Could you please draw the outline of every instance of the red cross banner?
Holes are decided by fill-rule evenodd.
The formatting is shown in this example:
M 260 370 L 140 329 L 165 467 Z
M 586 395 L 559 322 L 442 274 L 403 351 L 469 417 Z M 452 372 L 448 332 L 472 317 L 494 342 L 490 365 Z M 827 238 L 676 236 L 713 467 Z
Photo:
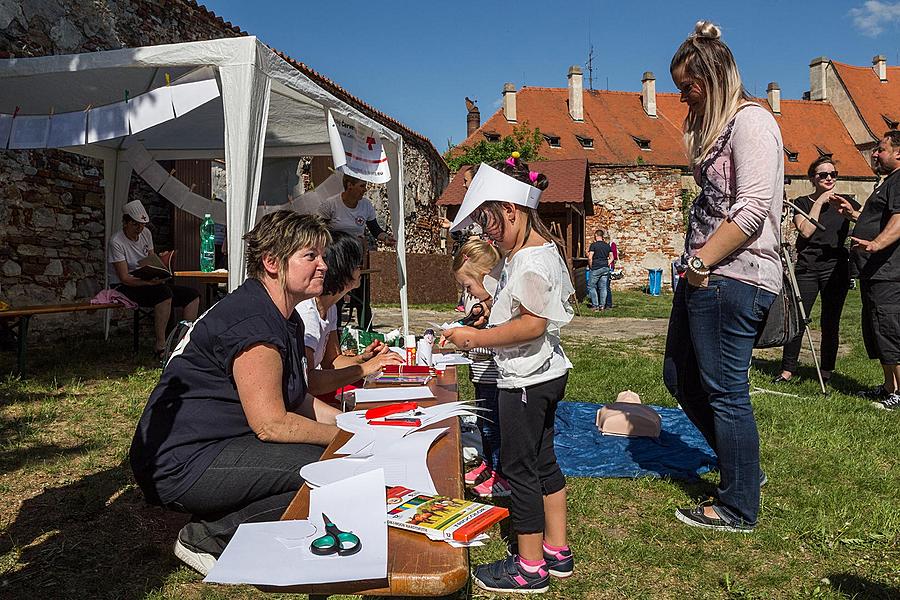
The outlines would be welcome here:
M 388 182 L 391 178 L 388 162 L 381 140 L 374 131 L 340 117 L 335 118 L 329 110 L 327 114 L 329 138 L 335 170 L 369 182 L 379 184 Z

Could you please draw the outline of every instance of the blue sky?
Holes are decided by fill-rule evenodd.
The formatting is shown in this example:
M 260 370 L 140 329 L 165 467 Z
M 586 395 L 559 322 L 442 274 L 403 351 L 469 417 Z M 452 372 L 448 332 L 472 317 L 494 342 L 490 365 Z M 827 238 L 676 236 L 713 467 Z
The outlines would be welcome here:
M 883 53 L 892 67 L 900 64 L 900 0 L 706 2 L 702 1 L 521 1 L 449 2 L 385 0 L 378 2 L 347 0 L 341 2 L 270 0 L 201 0 L 206 7 L 264 42 L 313 67 L 361 99 L 429 138 L 440 152 L 465 139 L 465 95 L 477 100 L 484 121 L 499 107 L 502 84 L 565 87 L 568 66 L 586 64 L 590 39 L 594 49 L 594 88 L 639 92 L 644 70 L 656 73 L 658 91 L 676 91 L 667 73 L 671 56 L 698 19 L 711 19 L 723 28 L 723 38 L 733 50 L 748 90 L 762 96 L 769 81 L 778 81 L 784 98 L 799 98 L 809 87 L 809 60 L 822 55 L 849 64 L 870 65 L 872 56 Z

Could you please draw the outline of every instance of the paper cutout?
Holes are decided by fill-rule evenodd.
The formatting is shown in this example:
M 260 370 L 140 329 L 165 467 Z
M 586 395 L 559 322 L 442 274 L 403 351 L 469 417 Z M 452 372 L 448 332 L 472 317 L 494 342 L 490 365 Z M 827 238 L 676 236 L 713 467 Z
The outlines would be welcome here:
M 20 116 L 13 118 L 8 147 L 10 149 L 35 149 L 46 148 L 50 126 L 50 117 L 45 115 L 38 116 Z
M 215 79 L 205 80 L 170 86 L 172 102 L 174 109 L 175 117 L 177 118 L 220 96 L 219 88 Z
M 129 135 L 128 114 L 128 103 L 120 102 L 91 109 L 88 113 L 88 129 L 87 142 L 92 143 L 122 137 Z
M 128 102 L 128 117 L 132 135 L 175 118 L 175 112 L 173 108 L 171 88 L 167 87 L 162 87 L 140 95 Z
M 388 161 L 380 138 L 373 130 L 340 118 L 336 121 L 329 109 L 327 113 L 329 139 L 335 170 L 369 182 L 379 184 L 388 182 L 391 178 Z
M 78 111 L 53 115 L 50 120 L 50 129 L 47 144 L 47 148 L 57 148 L 73 146 L 80 146 L 85 144 L 86 140 L 87 112 L 83 111 Z

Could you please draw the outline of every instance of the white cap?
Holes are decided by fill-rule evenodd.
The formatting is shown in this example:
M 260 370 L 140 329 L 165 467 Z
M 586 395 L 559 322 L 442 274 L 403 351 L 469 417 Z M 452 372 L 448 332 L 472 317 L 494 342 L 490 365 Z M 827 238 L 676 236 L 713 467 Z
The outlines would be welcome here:
M 507 202 L 532 208 L 537 208 L 542 190 L 508 175 L 482 162 L 475 176 L 469 185 L 461 206 L 453 223 L 450 228 L 451 232 L 460 230 L 467 226 L 471 220 L 471 214 L 483 203 L 489 201 Z
M 145 224 L 149 223 L 150 219 L 145 208 L 139 200 L 134 200 L 124 205 L 123 209 L 123 213 L 127 215 L 137 222 Z

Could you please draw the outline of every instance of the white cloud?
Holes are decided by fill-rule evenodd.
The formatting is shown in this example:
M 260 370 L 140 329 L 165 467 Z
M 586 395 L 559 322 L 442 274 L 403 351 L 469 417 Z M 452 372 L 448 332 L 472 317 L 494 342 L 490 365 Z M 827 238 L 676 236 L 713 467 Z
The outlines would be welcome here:
M 891 24 L 900 23 L 900 2 L 884 2 L 877 0 L 867 0 L 862 7 L 850 9 L 849 13 L 853 20 L 855 27 L 865 35 L 872 37 L 878 36 Z

